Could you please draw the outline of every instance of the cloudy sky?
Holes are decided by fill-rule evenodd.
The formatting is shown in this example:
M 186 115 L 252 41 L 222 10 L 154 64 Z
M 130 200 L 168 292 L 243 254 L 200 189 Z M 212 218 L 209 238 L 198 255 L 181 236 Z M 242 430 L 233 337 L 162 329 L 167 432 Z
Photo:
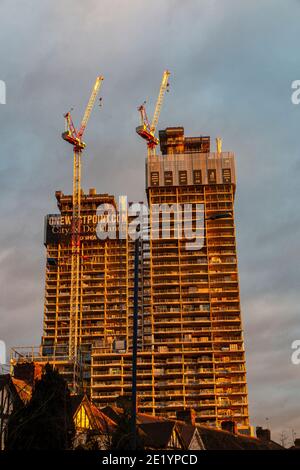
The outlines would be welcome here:
M 86 133 L 88 148 L 84 158 L 83 188 L 96 187 L 99 193 L 127 194 L 130 200 L 144 199 L 144 169 L 145 147 L 134 132 L 138 121 L 137 106 L 147 98 L 151 115 L 163 69 L 171 69 L 171 92 L 166 96 L 159 127 L 183 125 L 187 135 L 222 135 L 223 149 L 236 152 L 238 182 L 236 208 L 240 277 L 247 360 L 251 422 L 255 425 L 265 425 L 268 417 L 276 439 L 284 430 L 290 440 L 292 428 L 300 438 L 300 405 L 299 401 L 300 367 L 291 364 L 291 342 L 300 338 L 299 249 L 300 216 L 298 206 L 300 195 L 300 171 L 299 152 L 300 106 L 291 104 L 291 82 L 300 78 L 299 40 L 300 2 L 296 0 L 131 0 L 43 0 L 0 0 L 0 77 L 7 85 L 7 104 L 0 107 L 0 337 L 8 346 L 38 344 L 41 337 L 44 281 L 43 215 L 56 211 L 54 190 L 71 191 L 72 165 L 70 147 L 59 138 L 64 125 L 63 114 L 73 106 L 76 123 L 80 119 L 96 75 L 102 74 L 106 77 L 102 88 L 103 108 L 95 108 Z

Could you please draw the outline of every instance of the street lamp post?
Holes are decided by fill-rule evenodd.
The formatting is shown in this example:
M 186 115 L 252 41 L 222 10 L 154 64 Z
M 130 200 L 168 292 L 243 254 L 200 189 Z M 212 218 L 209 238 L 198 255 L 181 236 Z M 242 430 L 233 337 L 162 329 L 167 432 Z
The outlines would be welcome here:
M 133 323 L 133 331 L 132 354 L 132 410 L 131 417 L 132 439 L 132 450 L 136 450 L 137 444 L 136 416 L 137 410 L 137 350 L 138 328 L 138 308 L 139 286 L 139 236 L 135 241 L 134 273 L 134 300 Z

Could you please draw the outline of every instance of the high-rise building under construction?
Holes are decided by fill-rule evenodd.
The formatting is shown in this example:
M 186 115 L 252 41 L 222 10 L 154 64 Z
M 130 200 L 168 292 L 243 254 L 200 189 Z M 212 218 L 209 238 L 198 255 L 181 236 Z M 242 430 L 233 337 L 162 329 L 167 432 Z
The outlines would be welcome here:
M 195 223 L 197 217 L 201 219 L 203 225 L 193 244 L 184 232 L 181 237 L 161 238 L 153 233 L 149 240 L 150 278 L 150 325 L 154 348 L 152 361 L 154 374 L 152 393 L 154 412 L 164 414 L 168 409 L 170 415 L 181 407 L 196 409 L 198 422 L 211 424 L 219 426 L 224 419 L 233 419 L 241 429 L 248 429 L 249 423 L 244 349 L 241 319 L 234 217 L 235 175 L 234 155 L 230 152 L 210 152 L 210 137 L 185 137 L 183 127 L 161 130 L 159 136 L 162 155 L 148 155 L 147 168 L 147 193 L 150 210 L 157 205 L 178 206 L 177 219 L 184 225 L 188 216 Z M 185 204 L 193 208 L 182 214 Z
M 149 237 L 140 242 L 139 343 L 137 379 L 138 403 L 140 411 L 168 417 L 175 417 L 178 411 L 190 408 L 195 410 L 196 422 L 219 426 L 225 420 L 234 420 L 241 431 L 249 428 L 246 376 L 240 305 L 234 216 L 235 176 L 234 154 L 230 152 L 210 152 L 210 137 L 185 137 L 183 127 L 165 129 L 159 132 L 161 155 L 149 152 L 146 164 L 146 185 L 149 213 Z M 88 194 L 81 194 L 81 222 L 79 316 L 77 327 L 80 349 L 78 373 L 86 390 L 97 405 L 102 406 L 114 403 L 119 396 L 131 394 L 134 254 L 134 244 L 130 237 L 111 237 L 101 240 L 96 236 L 97 208 L 100 204 L 118 205 L 113 196 L 98 194 L 92 189 Z M 47 217 L 46 249 L 47 256 L 43 344 L 35 360 L 53 362 L 69 380 L 72 369 L 68 356 L 70 313 L 71 252 L 70 236 L 72 213 L 72 197 L 57 191 L 56 195 L 60 214 Z M 116 228 L 127 232 L 130 218 L 127 214 L 125 220 L 117 219 Z M 163 225 L 167 215 L 169 219 L 167 226 Z

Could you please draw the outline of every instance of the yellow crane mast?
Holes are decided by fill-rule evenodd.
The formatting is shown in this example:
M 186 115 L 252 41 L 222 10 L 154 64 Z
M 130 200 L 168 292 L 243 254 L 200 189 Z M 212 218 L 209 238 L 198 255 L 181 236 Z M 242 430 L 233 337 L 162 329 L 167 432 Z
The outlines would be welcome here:
M 69 348 L 69 360 L 74 363 L 73 384 L 74 391 L 76 387 L 76 364 L 78 357 L 78 332 L 79 310 L 79 289 L 80 267 L 80 238 L 81 224 L 80 220 L 81 198 L 81 162 L 82 152 L 86 145 L 82 139 L 85 130 L 104 76 L 98 76 L 96 80 L 83 117 L 79 130 L 74 126 L 70 112 L 65 114 L 66 131 L 62 134 L 62 138 L 73 145 L 73 202 L 72 225 L 71 252 L 71 281 L 70 304 Z
M 158 138 L 155 135 L 160 114 L 164 97 L 166 91 L 169 91 L 169 80 L 170 72 L 166 69 L 163 74 L 158 97 L 157 100 L 153 117 L 151 124 L 148 119 L 145 107 L 145 103 L 141 105 L 138 109 L 140 113 L 141 119 L 141 125 L 136 128 L 136 132 L 147 142 L 148 154 L 155 154 L 155 149 L 159 142 Z

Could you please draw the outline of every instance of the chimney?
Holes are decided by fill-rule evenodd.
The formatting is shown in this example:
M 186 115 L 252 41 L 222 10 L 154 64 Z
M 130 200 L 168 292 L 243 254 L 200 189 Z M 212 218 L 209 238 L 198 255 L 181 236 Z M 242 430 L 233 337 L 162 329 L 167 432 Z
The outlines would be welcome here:
M 183 421 L 187 424 L 189 424 L 195 426 L 196 422 L 196 413 L 194 409 L 192 408 L 188 408 L 186 409 L 182 409 L 177 411 L 176 414 L 176 419 L 179 421 Z
M 89 195 L 92 196 L 96 195 L 96 188 L 90 188 L 89 191 Z
M 270 441 L 271 439 L 271 433 L 269 429 L 263 429 L 263 428 L 259 426 L 257 427 L 256 428 L 256 434 L 257 438 L 263 441 Z
M 231 420 L 221 421 L 221 429 L 225 431 L 227 431 L 233 434 L 237 434 L 237 425 L 235 421 Z

